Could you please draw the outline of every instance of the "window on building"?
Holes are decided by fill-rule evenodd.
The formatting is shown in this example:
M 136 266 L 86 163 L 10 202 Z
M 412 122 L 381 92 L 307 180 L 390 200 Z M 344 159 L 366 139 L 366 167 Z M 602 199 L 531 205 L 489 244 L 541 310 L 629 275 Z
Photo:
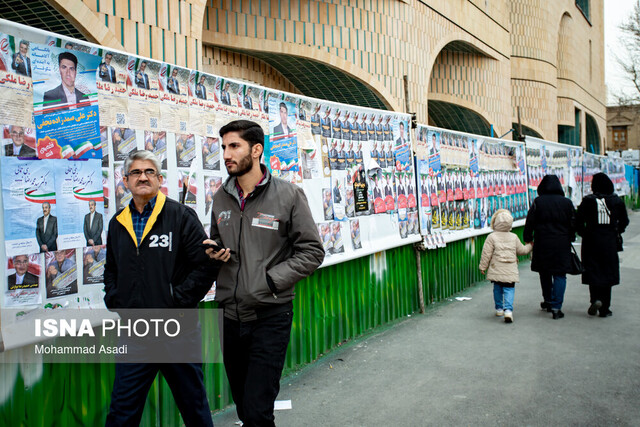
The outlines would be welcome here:
M 627 126 L 613 126 L 612 128 L 613 150 L 626 150 L 628 147 L 628 143 Z
M 590 9 L 589 4 L 590 0 L 576 0 L 575 3 L 577 7 L 581 10 L 586 19 L 590 22 Z

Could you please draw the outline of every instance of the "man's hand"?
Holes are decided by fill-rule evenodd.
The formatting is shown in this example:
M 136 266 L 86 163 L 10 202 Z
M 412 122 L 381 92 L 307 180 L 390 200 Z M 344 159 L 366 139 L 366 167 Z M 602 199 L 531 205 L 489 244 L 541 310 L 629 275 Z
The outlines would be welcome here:
M 221 248 L 220 250 L 216 250 L 215 247 L 218 247 L 217 243 L 211 239 L 207 239 L 203 241 L 203 245 L 208 246 L 215 246 L 213 247 L 208 247 L 205 252 L 210 258 L 218 261 L 227 262 L 230 258 L 231 254 L 231 250 L 228 248 Z
M 88 242 L 89 246 L 93 246 L 94 245 L 94 241 L 93 239 L 89 239 Z
M 49 251 L 48 250 L 48 248 L 46 244 L 42 244 L 44 245 L 41 245 L 41 250 L 45 252 Z
M 481 270 L 481 274 L 485 275 L 486 274 L 486 270 Z

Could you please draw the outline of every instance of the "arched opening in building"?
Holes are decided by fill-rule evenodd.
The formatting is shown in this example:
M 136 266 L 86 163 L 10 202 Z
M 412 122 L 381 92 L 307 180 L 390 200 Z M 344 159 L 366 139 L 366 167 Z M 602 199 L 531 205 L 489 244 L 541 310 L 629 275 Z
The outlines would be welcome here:
M 486 136 L 490 136 L 491 130 L 489 123 L 481 116 L 477 113 L 467 108 L 454 104 L 441 101 L 428 101 L 429 117 L 429 124 L 442 128 Z
M 294 87 L 296 92 L 306 96 L 347 104 L 385 110 L 389 109 L 382 98 L 372 89 L 361 81 L 349 74 L 339 69 L 316 60 L 275 52 L 251 51 L 211 45 L 215 50 L 232 52 L 243 58 L 254 58 L 267 64 L 281 75 Z
M 487 136 L 491 136 L 491 129 L 490 122 L 486 115 L 492 99 L 488 94 L 493 92 L 493 86 L 497 86 L 497 81 L 493 80 L 498 73 L 498 61 L 471 44 L 461 40 L 456 40 L 448 43 L 444 46 L 435 59 L 431 72 L 428 96 L 428 116 L 429 124 L 443 128 Z
M 527 126 L 521 124 L 521 128 L 522 136 L 529 136 L 541 139 L 543 139 L 542 135 L 533 129 Z M 518 123 L 512 123 L 512 127 L 516 132 L 513 132 L 514 139 L 518 138 L 517 137 L 517 133 L 516 133 L 519 129 L 519 127 Z
M 590 114 L 585 114 L 586 136 L 586 151 L 590 153 L 597 154 L 602 154 L 600 148 L 600 136 L 597 124 L 594 118 Z
M 2 11 L 2 18 L 11 21 L 36 28 L 56 33 L 68 37 L 87 41 L 87 39 L 68 19 L 45 0 L 31 0 L 27 1 L 19 0 L 0 0 L 0 11 Z
M 558 142 L 570 145 L 579 146 L 581 145 L 580 140 L 580 110 L 574 108 L 574 126 L 558 125 Z

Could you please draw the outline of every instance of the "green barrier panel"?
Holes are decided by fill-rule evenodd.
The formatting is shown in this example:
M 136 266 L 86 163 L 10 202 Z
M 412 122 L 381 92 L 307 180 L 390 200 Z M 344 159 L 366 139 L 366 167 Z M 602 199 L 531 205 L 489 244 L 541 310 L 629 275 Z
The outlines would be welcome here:
M 321 269 L 297 285 L 292 334 L 285 367 L 285 374 L 312 362 L 331 350 L 379 326 L 391 323 L 419 310 L 415 251 L 412 245 L 408 245 Z M 102 425 L 107 414 L 114 374 L 114 365 L 86 364 L 58 364 L 32 365 L 22 368 L 17 364 L 0 364 L 1 379 L 0 396 L 0 425 L 13 426 L 73 426 Z M 478 268 L 482 248 L 486 235 L 450 243 L 444 248 L 420 252 L 425 305 L 438 302 L 484 279 Z M 142 419 L 141 426 L 180 425 L 182 421 L 166 382 L 160 377 L 152 386 Z M 222 363 L 204 365 L 205 382 L 212 410 L 223 408 L 233 403 Z M 202 324 L 204 351 L 218 351 L 217 325 Z M 203 307 L 214 308 L 217 303 L 204 303 Z M 521 237 L 521 228 L 514 231 Z

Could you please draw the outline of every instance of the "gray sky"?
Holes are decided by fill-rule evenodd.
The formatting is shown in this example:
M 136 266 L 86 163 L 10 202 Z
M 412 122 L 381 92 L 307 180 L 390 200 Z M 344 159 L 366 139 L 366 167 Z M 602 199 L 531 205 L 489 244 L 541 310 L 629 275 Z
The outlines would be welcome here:
M 635 91 L 632 84 L 625 81 L 622 77 L 622 73 L 619 66 L 616 61 L 614 54 L 622 56 L 624 51 L 619 42 L 620 32 L 617 27 L 631 14 L 635 3 L 639 0 L 604 0 L 605 18 L 605 81 L 607 85 L 609 94 L 607 103 L 612 104 L 612 98 L 610 94 L 619 90 L 632 93 Z

